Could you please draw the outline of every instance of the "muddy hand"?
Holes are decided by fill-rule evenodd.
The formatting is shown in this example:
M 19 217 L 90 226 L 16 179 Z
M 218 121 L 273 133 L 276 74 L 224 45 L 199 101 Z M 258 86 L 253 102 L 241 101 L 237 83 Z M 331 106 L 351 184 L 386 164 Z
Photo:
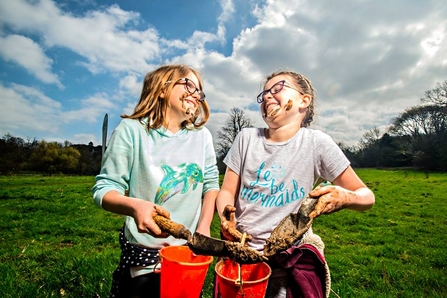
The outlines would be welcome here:
M 173 221 L 161 215 L 155 215 L 153 218 L 156 224 L 158 225 L 162 232 L 166 233 L 178 239 L 183 239 L 189 241 L 192 239 L 192 233 L 183 225 Z
M 161 226 L 159 221 L 156 220 L 156 218 L 162 218 L 168 220 L 170 219 L 170 214 L 167 210 L 160 206 L 154 204 L 151 216 L 155 226 L 147 229 L 147 233 L 156 238 L 165 238 L 169 236 L 169 232 Z
M 309 193 L 309 197 L 317 199 L 318 197 L 319 199 L 318 203 L 315 208 L 309 215 L 310 218 L 315 218 L 323 214 L 328 214 L 339 211 L 344 208 L 350 201 L 353 195 L 355 197 L 355 193 L 342 188 L 338 186 L 329 186 L 319 187 L 313 190 Z
M 168 219 L 170 219 L 170 214 L 167 210 L 160 206 L 156 205 L 154 205 L 155 212 L 159 215 L 160 215 Z
M 319 201 L 319 198 L 310 198 L 308 195 L 303 201 L 297 213 L 291 213 L 284 217 L 278 225 L 273 230 L 270 236 L 267 238 L 264 246 L 263 255 L 269 257 L 273 256 L 282 251 L 286 250 L 302 238 L 312 225 L 314 219 L 309 216 Z
M 237 230 L 236 227 L 236 222 L 237 224 L 235 213 L 236 209 L 235 207 L 231 205 L 227 205 L 224 209 L 223 213 L 221 217 L 221 230 L 224 237 L 229 240 L 232 241 L 236 242 L 240 242 L 242 238 L 242 233 Z M 247 234 L 245 241 L 250 241 L 252 240 L 252 236 Z

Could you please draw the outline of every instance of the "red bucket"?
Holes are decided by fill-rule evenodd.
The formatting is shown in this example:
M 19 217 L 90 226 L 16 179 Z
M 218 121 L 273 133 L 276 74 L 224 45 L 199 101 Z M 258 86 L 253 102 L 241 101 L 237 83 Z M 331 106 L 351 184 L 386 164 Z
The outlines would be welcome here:
M 264 263 L 247 264 L 241 265 L 241 284 L 237 283 L 239 272 L 238 262 L 237 263 L 227 259 L 218 262 L 215 267 L 216 277 L 216 284 L 218 295 L 218 297 L 227 298 L 243 297 L 248 298 L 265 297 L 268 281 L 271 274 L 271 269 L 268 264 Z
M 196 298 L 200 297 L 201 292 L 209 265 L 213 260 L 213 256 L 208 256 L 194 255 L 192 251 L 186 246 L 168 246 L 163 248 L 159 252 L 159 257 L 161 265 L 161 276 L 160 293 L 162 298 L 176 297 L 187 297 Z

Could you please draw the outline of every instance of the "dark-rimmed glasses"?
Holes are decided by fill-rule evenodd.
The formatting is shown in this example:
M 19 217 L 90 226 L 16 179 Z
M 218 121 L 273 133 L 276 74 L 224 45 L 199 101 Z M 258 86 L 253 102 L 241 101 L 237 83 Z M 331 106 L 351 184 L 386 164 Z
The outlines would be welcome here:
M 176 84 L 179 83 L 185 84 L 185 89 L 188 93 L 192 95 L 193 95 L 196 91 L 199 96 L 199 102 L 201 102 L 202 103 L 205 99 L 205 93 L 197 88 L 195 84 L 191 79 L 187 78 L 180 78 L 175 82 Z M 165 84 L 171 83 L 173 81 L 167 81 Z
M 302 95 L 304 95 L 304 93 L 303 93 L 294 87 L 291 86 L 287 84 L 285 80 L 281 80 L 276 83 L 270 88 L 261 92 L 257 97 L 257 101 L 260 105 L 264 100 L 264 96 L 268 93 L 270 92 L 273 95 L 279 93 L 283 88 L 285 86 L 289 88 L 293 89 L 300 93 Z

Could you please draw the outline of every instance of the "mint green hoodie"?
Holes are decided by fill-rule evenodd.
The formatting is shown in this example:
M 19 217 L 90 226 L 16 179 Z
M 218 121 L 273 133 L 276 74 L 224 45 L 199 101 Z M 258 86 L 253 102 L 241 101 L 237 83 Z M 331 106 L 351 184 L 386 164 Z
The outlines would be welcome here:
M 212 136 L 208 129 L 190 130 L 183 129 L 174 134 L 164 128 L 147 130 L 147 120 L 140 121 L 129 119 L 123 119 L 113 132 L 103 159 L 103 165 L 92 190 L 95 203 L 101 206 L 103 196 L 112 189 L 124 194 L 127 190 L 130 196 L 154 202 L 161 205 L 170 212 L 172 220 L 182 224 L 192 232 L 196 229 L 201 211 L 202 197 L 208 190 L 219 190 L 218 172 Z M 133 218 L 126 215 L 125 224 L 125 235 L 129 242 L 154 249 L 159 249 L 167 245 L 183 245 L 186 240 L 176 239 L 171 236 L 163 239 L 155 238 L 145 233 L 139 233 Z

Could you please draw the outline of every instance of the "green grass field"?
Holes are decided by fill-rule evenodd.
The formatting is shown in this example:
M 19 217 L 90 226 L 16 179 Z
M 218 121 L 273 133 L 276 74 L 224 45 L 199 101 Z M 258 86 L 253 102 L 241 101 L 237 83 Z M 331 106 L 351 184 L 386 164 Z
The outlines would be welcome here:
M 326 245 L 326 258 L 331 269 L 333 297 L 447 297 L 447 247 L 446 243 L 447 225 L 447 206 L 445 192 L 447 184 L 447 174 L 430 173 L 428 179 L 424 173 L 400 170 L 363 170 L 357 170 L 359 175 L 376 194 L 376 205 L 369 211 L 361 213 L 345 210 L 326 216 L 321 216 L 314 221 L 314 232 L 322 237 Z M 117 264 L 120 252 L 117 236 L 123 222 L 123 218 L 105 211 L 93 204 L 90 191 L 95 177 L 0 176 L 0 297 L 107 297 L 111 283 L 111 275 Z M 210 266 L 205 284 L 204 298 L 211 297 L 214 263 Z M 219 233 L 218 221 L 214 221 L 211 233 L 216 237 Z

